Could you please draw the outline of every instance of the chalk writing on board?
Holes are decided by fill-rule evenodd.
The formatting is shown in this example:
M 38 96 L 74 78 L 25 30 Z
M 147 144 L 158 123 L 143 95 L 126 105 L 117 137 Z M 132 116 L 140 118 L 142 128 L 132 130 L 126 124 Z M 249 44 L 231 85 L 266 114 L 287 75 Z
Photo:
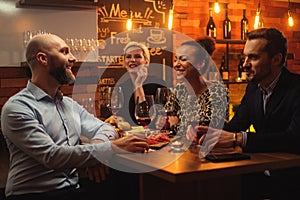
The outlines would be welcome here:
M 166 19 L 165 18 L 165 12 L 167 8 L 166 7 L 165 1 L 145 0 L 145 2 L 152 3 L 152 7 L 150 7 L 151 4 L 145 8 L 143 6 L 141 11 L 139 11 L 131 9 L 121 8 L 121 4 L 117 3 L 112 3 L 110 8 L 107 8 L 104 4 L 104 6 L 98 8 L 99 17 L 98 21 L 102 23 L 117 22 L 125 22 L 131 15 L 133 22 L 133 23 L 140 24 L 144 26 L 153 26 L 153 20 L 155 17 L 154 13 L 162 15 L 158 18 L 162 20 L 162 24 L 165 24 Z M 125 5 L 125 2 L 122 2 L 122 5 Z M 122 7 L 126 7 L 128 6 L 124 6 Z
M 150 73 L 159 74 L 164 80 L 168 80 L 169 84 L 172 85 L 172 67 L 166 67 L 168 66 L 172 66 L 173 62 L 172 47 L 172 31 L 167 29 L 169 8 L 171 7 L 171 1 L 167 0 L 131 0 L 129 5 L 129 1 L 117 0 L 106 0 L 103 6 L 97 8 L 98 26 L 98 38 L 99 46 L 98 57 L 99 65 L 115 67 L 124 65 L 123 49 L 128 42 L 133 41 L 141 42 L 147 46 L 150 52 L 151 59 L 151 63 L 156 65 L 151 67 Z M 126 22 L 129 17 L 132 17 L 133 26 L 132 30 L 127 31 L 126 26 Z

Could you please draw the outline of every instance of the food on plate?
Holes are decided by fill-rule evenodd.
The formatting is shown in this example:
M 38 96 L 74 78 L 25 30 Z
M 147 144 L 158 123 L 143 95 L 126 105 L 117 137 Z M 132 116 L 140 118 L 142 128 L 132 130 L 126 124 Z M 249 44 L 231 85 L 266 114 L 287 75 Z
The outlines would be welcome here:
M 111 116 L 105 120 L 105 122 L 110 124 L 114 126 L 115 126 L 117 131 L 119 130 L 122 131 L 126 131 L 131 129 L 131 127 L 129 123 L 125 121 L 124 120 L 122 117 L 118 116 L 113 116 L 113 115 Z
M 148 143 L 149 145 L 153 144 L 157 144 L 161 142 L 170 142 L 170 139 L 167 134 L 161 133 L 157 133 L 159 134 L 152 134 L 146 139 L 148 139 Z
M 104 123 L 105 122 L 113 125 L 116 124 L 116 121 L 114 116 L 113 115 L 111 116 L 106 119 L 105 119 Z
M 122 121 L 117 123 L 118 128 L 119 128 L 123 131 L 127 131 L 131 129 L 131 127 L 129 123 L 125 121 Z
M 128 135 L 131 134 L 136 136 L 144 138 L 146 137 L 146 133 L 144 127 L 142 126 L 132 126 L 130 130 L 126 131 L 127 136 Z

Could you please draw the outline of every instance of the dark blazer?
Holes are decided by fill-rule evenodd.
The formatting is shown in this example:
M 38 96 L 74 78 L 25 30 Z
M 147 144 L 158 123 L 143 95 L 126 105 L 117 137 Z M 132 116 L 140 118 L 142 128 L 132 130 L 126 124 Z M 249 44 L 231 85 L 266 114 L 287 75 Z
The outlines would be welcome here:
M 267 105 L 266 114 L 263 113 L 263 106 L 262 93 L 257 84 L 250 82 L 247 86 L 245 94 L 242 99 L 241 103 L 231 121 L 224 125 L 224 129 L 233 132 L 246 131 L 252 123 L 256 133 L 248 133 L 246 149 L 245 147 L 244 152 L 273 152 L 280 151 L 285 152 L 300 153 L 300 75 L 291 73 L 284 67 L 277 83 Z

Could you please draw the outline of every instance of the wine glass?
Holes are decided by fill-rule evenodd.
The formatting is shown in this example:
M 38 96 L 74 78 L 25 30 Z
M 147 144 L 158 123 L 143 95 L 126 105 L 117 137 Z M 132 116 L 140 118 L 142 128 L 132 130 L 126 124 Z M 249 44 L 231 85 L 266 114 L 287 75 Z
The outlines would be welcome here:
M 164 106 L 168 100 L 170 93 L 170 89 L 166 88 L 157 88 L 156 92 L 155 103 Z
M 197 134 L 196 141 L 192 141 L 195 146 L 201 137 L 202 137 L 203 133 L 198 132 L 198 130 L 197 126 L 201 125 L 206 126 L 210 125 L 209 124 L 209 119 L 206 118 L 206 117 L 199 115 L 198 107 L 197 103 L 198 99 L 196 95 L 188 95 L 186 100 L 188 105 L 189 105 L 189 110 L 191 110 L 191 111 L 187 117 L 187 121 L 188 125 L 191 125 L 195 130 Z
M 142 103 L 136 103 L 135 110 L 135 117 L 139 126 L 148 127 L 151 122 L 151 118 L 155 115 L 154 112 L 153 106 L 154 104 L 154 96 L 152 95 L 145 95 L 145 101 L 141 102 Z M 137 101 L 138 102 L 138 98 Z
M 26 48 L 28 43 L 33 36 L 31 31 L 27 31 L 23 32 L 23 43 L 25 48 Z
M 155 103 L 157 112 L 159 116 L 160 123 L 159 124 L 160 127 L 155 127 L 163 131 L 169 130 L 170 129 L 170 125 L 168 119 L 168 110 L 165 106 L 166 104 L 169 100 L 171 93 L 170 89 L 166 88 L 157 88 L 156 92 Z M 175 110 L 173 108 L 173 107 L 169 109 Z M 169 114 L 171 111 L 172 110 L 169 110 Z
M 108 99 L 107 106 L 110 110 L 113 115 L 116 116 L 120 109 L 122 109 L 124 105 L 124 96 L 122 87 L 118 86 L 116 87 L 109 87 L 107 91 Z
M 89 113 L 94 114 L 95 114 L 95 110 L 94 106 L 95 102 L 93 98 L 89 97 L 90 98 L 83 98 L 82 100 L 82 104 L 83 106 Z

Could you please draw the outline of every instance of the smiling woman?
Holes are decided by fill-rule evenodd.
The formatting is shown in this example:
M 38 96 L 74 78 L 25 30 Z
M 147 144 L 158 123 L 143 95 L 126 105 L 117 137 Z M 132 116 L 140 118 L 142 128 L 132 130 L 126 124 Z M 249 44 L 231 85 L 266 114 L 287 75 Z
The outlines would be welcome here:
M 184 135 L 190 132 L 197 132 L 197 125 L 204 125 L 221 128 L 228 117 L 228 109 L 229 93 L 227 88 L 223 85 L 221 81 L 216 80 L 212 81 L 207 81 L 203 76 L 205 63 L 209 62 L 210 57 L 204 48 L 196 41 L 191 40 L 181 44 L 176 50 L 173 69 L 174 68 L 178 82 L 174 90 L 175 98 L 169 100 L 166 104 L 167 109 L 172 105 L 176 105 L 175 116 L 170 116 L 169 119 L 170 124 L 173 131 L 180 135 Z M 204 155 L 209 152 L 205 152 Z
M 166 83 L 161 79 L 155 76 L 149 75 L 148 71 L 150 63 L 150 54 L 147 46 L 142 43 L 131 41 L 124 48 L 124 66 L 128 72 L 120 79 L 118 84 L 121 86 L 124 92 L 124 107 L 119 111 L 119 115 L 132 125 L 137 125 L 137 120 L 135 117 L 135 109 L 137 104 L 141 104 L 141 106 L 144 106 L 146 102 L 146 95 L 151 95 L 155 96 L 157 88 L 165 87 Z

